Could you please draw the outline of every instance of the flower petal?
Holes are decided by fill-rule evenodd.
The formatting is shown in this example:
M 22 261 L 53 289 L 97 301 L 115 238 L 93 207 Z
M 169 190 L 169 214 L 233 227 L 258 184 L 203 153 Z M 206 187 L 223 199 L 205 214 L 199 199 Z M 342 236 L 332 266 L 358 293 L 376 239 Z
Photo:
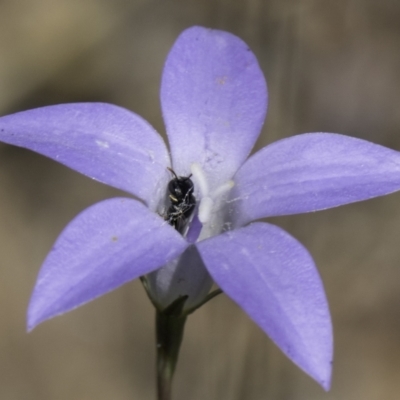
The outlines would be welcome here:
M 272 216 L 285 215 L 315 211 L 363 200 L 390 193 L 400 189 L 400 153 L 396 151 L 359 139 L 337 134 L 321 133 L 312 133 L 295 136 L 276 142 L 264 148 L 251 157 L 240 169 L 234 179 L 236 184 L 232 192 L 232 205 L 236 214 L 234 218 L 239 226 L 256 219 Z
M 40 322 L 77 307 L 122 285 L 127 282 L 152 271 L 174 259 L 186 249 L 187 243 L 179 233 L 139 202 L 131 199 L 116 198 L 104 201 L 93 206 L 84 211 L 65 228 L 47 257 L 39 274 L 28 310 L 28 330 L 32 329 Z
M 301 244 L 287 233 L 276 226 L 264 223 L 254 223 L 246 227 L 211 238 L 197 244 L 200 253 L 211 275 L 224 292 L 242 307 L 253 320 L 263 329 L 288 357 L 323 386 L 327 390 L 330 384 L 332 353 L 332 329 L 329 311 L 322 283 L 311 256 Z
M 51 106 L 21 112 L 0 118 L 0 141 L 29 149 L 49 157 L 90 177 L 133 194 L 149 203 L 156 197 L 154 191 L 157 186 L 165 187 L 166 183 L 159 185 L 160 179 L 168 179 L 166 168 L 169 164 L 168 152 L 160 136 L 145 120 L 129 111 L 117 106 L 101 103 L 76 103 Z
M 178 38 L 169 54 L 163 73 L 161 89 L 161 100 L 164 118 L 169 138 L 174 168 L 179 175 L 189 175 L 191 163 L 198 162 L 206 173 L 210 174 L 211 185 L 215 187 L 231 178 L 235 172 L 247 157 L 259 135 L 266 114 L 267 98 L 266 84 L 256 58 L 245 43 L 235 36 L 226 32 L 198 27 L 193 27 L 183 32 Z

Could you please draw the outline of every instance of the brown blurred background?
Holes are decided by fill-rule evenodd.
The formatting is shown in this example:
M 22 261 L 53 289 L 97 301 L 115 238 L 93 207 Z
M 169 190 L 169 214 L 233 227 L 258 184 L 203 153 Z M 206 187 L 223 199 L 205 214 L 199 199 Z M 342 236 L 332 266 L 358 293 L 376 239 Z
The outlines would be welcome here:
M 150 121 L 160 132 L 164 132 L 158 97 L 159 83 L 165 57 L 178 34 L 185 28 L 195 24 L 227 30 L 243 38 L 257 55 L 269 85 L 269 114 L 258 146 L 296 133 L 318 131 L 338 132 L 366 139 L 400 150 L 400 2 L 392 0 L 6 0 L 0 2 L 0 114 L 56 103 L 83 101 L 102 101 L 115 103 L 135 111 Z M 327 394 L 281 354 L 264 334 L 227 298 L 219 296 L 189 319 L 175 382 L 175 400 L 315 400 L 397 400 L 400 392 L 400 193 L 388 197 L 318 213 L 274 219 L 309 248 L 319 267 L 331 306 L 335 335 L 335 359 L 332 390 Z M 59 232 L 71 218 L 90 204 L 118 193 L 40 156 L 24 150 L 0 144 L 0 400 L 122 400 L 155 398 L 154 375 L 153 310 L 139 283 L 135 282 L 68 314 L 45 323 L 28 335 L 25 330 L 25 312 L 40 265 Z

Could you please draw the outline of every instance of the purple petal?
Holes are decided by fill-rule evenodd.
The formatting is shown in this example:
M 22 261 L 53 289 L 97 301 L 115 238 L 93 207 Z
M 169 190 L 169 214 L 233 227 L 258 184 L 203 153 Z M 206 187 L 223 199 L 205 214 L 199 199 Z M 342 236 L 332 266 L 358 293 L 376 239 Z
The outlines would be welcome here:
M 367 199 L 391 193 L 400 189 L 400 153 L 396 151 L 363 140 L 337 134 L 321 133 L 311 133 L 296 136 L 276 142 L 260 150 L 245 163 L 234 178 L 236 185 L 232 192 L 232 204 L 236 213 L 236 225 L 242 225 L 253 220 L 265 217 L 301 213 L 320 210 Z
M 127 282 L 152 271 L 174 259 L 186 249 L 187 243 L 182 236 L 157 215 L 153 213 L 136 200 L 117 198 L 98 203 L 84 211 L 65 228 L 47 257 L 39 274 L 28 310 L 28 330 L 32 329 L 40 322 L 75 308 L 118 287 Z
M 45 107 L 17 113 L 0 118 L 0 141 L 27 148 L 51 158 L 94 179 L 133 194 L 149 203 L 155 198 L 154 191 L 158 185 L 165 186 L 166 182 L 160 185 L 160 179 L 169 179 L 166 169 L 169 164 L 169 157 L 166 147 L 158 133 L 142 118 L 127 110 L 113 105 L 100 103 L 80 103 L 76 104 L 67 104 Z
M 246 227 L 211 238 L 197 244 L 200 253 L 211 275 L 224 292 L 242 307 L 247 313 L 270 337 L 290 359 L 328 390 L 330 385 L 332 353 L 332 329 L 329 311 L 322 283 L 311 256 L 301 244 L 287 233 L 276 226 L 264 223 L 254 223 Z
M 188 175 L 193 162 L 199 163 L 206 172 L 210 173 L 216 184 L 230 179 L 249 154 L 259 134 L 265 118 L 267 102 L 266 84 L 256 58 L 245 43 L 234 35 L 221 31 L 197 27 L 193 27 L 185 31 L 180 35 L 169 54 L 162 77 L 161 96 L 162 107 L 171 149 L 174 167 L 179 175 Z

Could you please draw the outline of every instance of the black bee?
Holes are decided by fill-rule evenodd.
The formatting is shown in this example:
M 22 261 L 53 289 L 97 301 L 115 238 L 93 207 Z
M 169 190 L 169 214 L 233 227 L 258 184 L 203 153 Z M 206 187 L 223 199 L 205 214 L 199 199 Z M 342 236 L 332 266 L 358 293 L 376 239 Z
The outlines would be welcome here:
M 196 200 L 193 194 L 194 188 L 193 182 L 190 178 L 192 175 L 185 177 L 175 175 L 177 174 L 170 168 L 168 168 L 175 177 L 168 183 L 168 188 L 170 205 L 165 216 L 165 220 L 178 231 L 182 234 L 186 226 L 188 221 L 196 205 Z

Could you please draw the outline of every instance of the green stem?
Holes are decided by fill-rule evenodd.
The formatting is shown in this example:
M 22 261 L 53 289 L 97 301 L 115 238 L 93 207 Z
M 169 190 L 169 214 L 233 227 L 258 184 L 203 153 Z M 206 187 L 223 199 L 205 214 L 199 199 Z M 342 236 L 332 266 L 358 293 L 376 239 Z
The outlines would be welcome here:
M 181 314 L 185 301 L 187 300 L 187 296 L 179 298 L 163 311 L 156 310 L 156 335 L 157 357 L 157 400 L 171 400 L 171 392 L 172 380 L 178 357 L 180 347 L 183 337 L 184 327 L 186 320 L 186 316 Z

